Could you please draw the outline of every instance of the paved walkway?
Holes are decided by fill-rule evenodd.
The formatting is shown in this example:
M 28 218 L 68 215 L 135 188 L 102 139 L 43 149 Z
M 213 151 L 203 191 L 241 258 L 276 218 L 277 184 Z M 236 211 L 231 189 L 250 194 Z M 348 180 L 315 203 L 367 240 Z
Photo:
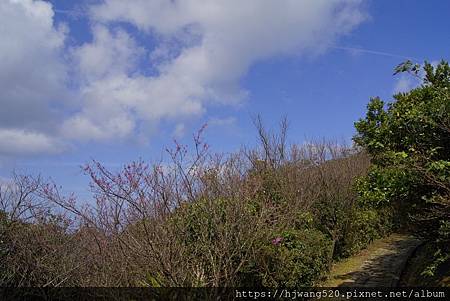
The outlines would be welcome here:
M 414 237 L 398 234 L 394 234 L 389 237 L 375 242 L 365 251 L 358 255 L 336 265 L 333 269 L 331 275 L 332 278 L 329 284 L 331 286 L 360 287 L 393 287 L 397 286 L 401 273 L 404 268 L 407 261 L 413 251 L 421 242 Z

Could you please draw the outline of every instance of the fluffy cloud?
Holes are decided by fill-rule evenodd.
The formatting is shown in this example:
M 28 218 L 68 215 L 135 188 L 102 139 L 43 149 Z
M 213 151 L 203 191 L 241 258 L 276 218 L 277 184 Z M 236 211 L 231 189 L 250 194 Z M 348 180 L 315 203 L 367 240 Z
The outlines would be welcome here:
M 176 1 L 154 0 L 136 0 L 132 1 L 106 0 L 103 4 L 92 7 L 93 19 L 103 22 L 125 21 L 135 25 L 141 30 L 164 37 L 181 38 L 183 43 L 198 41 L 196 45 L 184 49 L 179 56 L 169 62 L 162 62 L 160 69 L 162 75 L 179 80 L 190 78 L 193 84 L 203 88 L 204 97 L 229 98 L 242 96 L 236 82 L 247 70 L 249 66 L 256 62 L 276 55 L 291 54 L 298 54 L 304 51 L 311 51 L 315 53 L 324 49 L 338 36 L 349 31 L 365 18 L 360 9 L 360 1 L 350 0 L 326 0 L 308 1 L 294 0 L 281 2 L 274 0 L 254 0 L 242 1 L 238 0 L 201 2 L 194 0 Z
M 117 75 L 124 73 L 133 72 L 140 55 L 143 53 L 144 49 L 138 46 L 132 37 L 123 30 L 110 31 L 104 26 L 97 25 L 92 28 L 93 42 L 84 44 L 80 47 L 74 49 L 73 54 L 78 71 L 82 77 L 87 83 L 106 77 Z
M 85 88 L 86 105 L 81 114 L 68 121 L 66 128 L 80 138 L 91 139 L 127 136 L 135 131 L 135 120 L 157 123 L 161 119 L 183 118 L 202 114 L 210 101 L 225 104 L 236 104 L 248 94 L 239 87 L 239 80 L 252 64 L 273 56 L 321 52 L 340 35 L 345 33 L 364 20 L 364 15 L 360 9 L 360 1 L 287 1 L 281 2 L 273 0 L 233 1 L 217 1 L 201 2 L 193 0 L 180 1 L 146 0 L 125 1 L 117 0 L 107 0 L 91 8 L 91 19 L 104 25 L 94 30 L 94 42 L 83 46 L 77 53 L 82 63 L 100 55 L 99 66 L 90 73 L 104 74 Z M 158 72 L 158 76 L 144 76 L 138 73 L 130 74 L 138 47 L 133 39 L 125 34 L 112 36 L 106 28 L 119 22 L 128 22 L 149 36 L 157 37 L 158 45 L 149 58 Z M 109 116 L 125 122 L 125 128 L 112 125 Z M 114 74 L 105 74 L 104 70 L 115 70 Z M 109 69 L 107 62 L 114 62 Z M 88 68 L 95 65 L 87 63 Z M 91 131 L 85 130 L 91 126 Z
M 64 145 L 56 139 L 39 132 L 27 131 L 19 129 L 0 129 L 0 141 L 2 141 L 0 151 L 0 155 L 6 156 L 15 155 L 31 155 L 43 153 L 58 153 L 64 150 Z
M 50 138 L 46 135 L 57 135 L 55 130 L 59 121 L 57 108 L 66 92 L 64 87 L 67 73 L 67 69 L 62 57 L 65 35 L 63 28 L 59 29 L 55 28 L 52 21 L 53 12 L 50 4 L 42 1 L 20 0 L 0 1 L 0 153 L 25 152 L 53 151 L 57 146 L 50 145 L 57 140 Z
M 2 113 L 0 127 L 18 135 L 31 135 L 30 128 L 40 137 L 53 137 L 49 143 L 59 139 L 93 141 L 125 138 L 145 134 L 162 120 L 168 120 L 182 125 L 184 119 L 202 115 L 210 103 L 233 105 L 245 99 L 247 92 L 240 87 L 239 81 L 252 65 L 271 57 L 287 55 L 318 54 L 324 51 L 341 35 L 350 31 L 365 19 L 359 0 L 252 0 L 204 1 L 190 0 L 178 1 L 156 0 L 106 0 L 90 7 L 89 19 L 93 36 L 92 41 L 66 51 L 70 64 L 62 59 L 61 53 L 64 49 L 65 32 L 54 27 L 52 5 L 40 0 L 7 0 L 0 3 L 0 22 L 4 23 L 0 48 L 0 75 L 1 83 L 0 100 L 13 114 Z M 61 94 L 67 93 L 65 82 L 68 68 L 75 77 L 69 79 L 77 83 L 77 97 L 80 101 L 69 112 L 66 108 L 62 118 L 56 117 L 55 107 L 68 107 Z M 155 72 L 151 75 L 142 68 L 149 65 Z M 124 23 L 132 24 L 137 30 L 130 31 Z

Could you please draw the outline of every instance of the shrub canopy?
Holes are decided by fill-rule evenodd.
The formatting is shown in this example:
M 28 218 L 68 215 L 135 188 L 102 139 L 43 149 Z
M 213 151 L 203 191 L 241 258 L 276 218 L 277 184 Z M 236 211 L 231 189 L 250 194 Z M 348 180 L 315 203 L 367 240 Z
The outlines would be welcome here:
M 378 206 L 394 205 L 398 210 L 398 215 L 409 219 L 409 226 L 413 226 L 417 233 L 437 241 L 443 246 L 448 245 L 450 234 L 450 68 L 447 62 L 442 61 L 435 67 L 426 62 L 423 67 L 408 61 L 396 67 L 396 73 L 407 72 L 423 81 L 420 86 L 408 92 L 394 95 L 394 101 L 387 103 L 376 97 L 370 100 L 366 117 L 355 123 L 358 134 L 353 138 L 355 142 L 366 149 L 370 155 L 373 165 L 367 177 L 359 183 L 359 193 L 363 201 Z

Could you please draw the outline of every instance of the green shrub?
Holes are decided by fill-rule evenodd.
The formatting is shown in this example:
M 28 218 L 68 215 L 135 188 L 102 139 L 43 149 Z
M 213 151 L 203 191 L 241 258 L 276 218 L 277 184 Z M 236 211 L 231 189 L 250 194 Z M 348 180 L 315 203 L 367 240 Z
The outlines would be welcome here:
M 274 235 L 271 241 L 267 242 L 261 246 L 257 263 L 259 271 L 259 279 L 261 279 L 263 286 L 272 287 L 297 287 L 310 286 L 325 273 L 327 272 L 330 253 L 331 241 L 324 234 L 317 230 L 308 229 L 302 230 L 287 230 Z
M 190 264 L 192 273 L 187 278 L 186 284 L 190 286 L 216 286 L 231 285 L 236 286 L 241 285 L 238 274 L 242 274 L 241 267 L 247 265 L 254 250 L 254 245 L 260 238 L 265 230 L 265 223 L 260 221 L 268 214 L 263 214 L 260 208 L 258 215 L 253 208 L 246 201 L 221 198 L 215 199 L 209 199 L 203 198 L 189 204 L 184 205 L 176 211 L 171 218 L 174 234 L 181 248 L 183 258 Z
M 393 228 L 393 211 L 390 206 L 379 207 L 370 205 L 354 196 L 355 200 L 341 200 L 336 196 L 331 199 L 323 199 L 312 206 L 314 209 L 315 228 L 323 232 L 329 238 L 332 243 L 332 259 L 337 260 L 353 255 L 360 250 L 368 246 L 369 243 L 390 233 Z
M 369 102 L 366 118 L 354 123 L 358 133 L 354 138 L 355 142 L 366 149 L 372 158 L 373 166 L 369 174 L 359 187 L 359 191 L 366 201 L 374 206 L 390 206 L 396 210 L 395 214 L 402 218 L 407 214 L 410 218 L 410 222 L 416 225 L 414 229 L 415 233 L 436 241 L 440 245 L 449 245 L 450 240 L 446 230 L 450 216 L 450 70 L 448 62 L 442 61 L 435 67 L 426 62 L 423 69 L 425 75 L 422 85 L 406 93 L 400 93 L 394 96 L 395 101 L 386 104 L 377 97 Z M 396 73 L 406 71 L 420 78 L 421 66 L 408 61 L 396 67 Z M 442 248 L 442 260 L 447 258 L 448 251 Z
M 4 286 L 8 285 L 10 283 L 10 279 L 11 275 L 8 270 L 9 268 L 6 263 L 6 259 L 10 251 L 10 243 L 8 235 L 8 230 L 9 222 L 8 217 L 6 212 L 0 210 L 0 284 Z
M 354 210 L 351 216 L 351 221 L 343 234 L 341 239 L 337 242 L 334 257 L 337 259 L 348 257 L 367 247 L 373 240 L 384 237 L 385 236 L 392 232 L 393 226 L 392 219 L 393 221 L 393 212 L 387 208 L 381 209 L 369 209 L 359 208 Z

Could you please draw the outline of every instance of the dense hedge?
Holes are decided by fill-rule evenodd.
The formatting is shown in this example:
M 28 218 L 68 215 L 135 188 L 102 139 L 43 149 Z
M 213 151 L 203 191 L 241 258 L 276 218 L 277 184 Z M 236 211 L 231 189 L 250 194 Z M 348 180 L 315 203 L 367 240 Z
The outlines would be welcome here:
M 379 207 L 393 207 L 399 220 L 418 235 L 436 242 L 439 247 L 436 251 L 436 264 L 450 259 L 450 68 L 447 62 L 442 61 L 436 67 L 426 62 L 423 67 L 408 61 L 397 67 L 396 72 L 408 72 L 422 80 L 422 85 L 408 92 L 395 95 L 395 101 L 386 104 L 378 98 L 372 99 L 368 106 L 367 116 L 355 124 L 358 133 L 355 138 L 356 142 L 367 150 L 371 157 L 373 164 L 369 173 L 360 183 L 359 191 L 366 203 Z

